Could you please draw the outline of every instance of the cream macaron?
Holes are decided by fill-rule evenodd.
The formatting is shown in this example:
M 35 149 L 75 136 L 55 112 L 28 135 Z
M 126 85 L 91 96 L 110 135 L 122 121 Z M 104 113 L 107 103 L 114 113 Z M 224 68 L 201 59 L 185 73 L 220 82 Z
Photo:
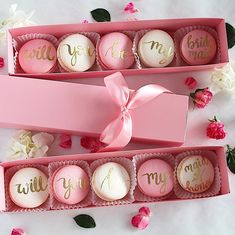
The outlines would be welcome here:
M 106 201 L 113 201 L 121 199 L 125 197 L 128 193 L 130 189 L 130 177 L 126 169 L 120 164 L 113 162 L 108 162 L 96 168 L 92 176 L 92 187 L 96 195 L 102 199 Z
M 11 200 L 18 206 L 24 208 L 34 208 L 38 207 L 44 203 L 47 199 L 49 195 L 48 177 L 47 177 L 45 173 L 38 169 L 33 167 L 26 167 L 17 171 L 13 176 L 10 181 L 9 186 L 9 192 Z
M 174 46 L 174 42 L 172 38 L 167 32 L 160 30 L 152 30 L 143 35 L 138 44 L 138 54 L 142 63 L 146 66 L 149 67 L 164 67 L 170 64 L 172 61 L 174 57 L 174 53 L 175 51 Z
M 95 55 L 95 47 L 91 40 L 87 37 L 81 34 L 72 34 L 61 41 L 57 49 L 57 54 L 58 60 L 62 68 L 69 72 L 78 72 L 85 71 L 91 68 L 93 65 L 95 61 L 96 56 Z

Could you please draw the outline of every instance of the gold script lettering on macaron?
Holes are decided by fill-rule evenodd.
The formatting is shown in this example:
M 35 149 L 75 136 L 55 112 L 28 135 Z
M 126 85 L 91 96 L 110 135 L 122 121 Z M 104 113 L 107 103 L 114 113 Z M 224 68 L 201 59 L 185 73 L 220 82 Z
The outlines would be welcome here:
M 108 49 L 105 54 L 106 57 L 109 52 L 110 52 L 112 57 L 115 58 L 123 59 L 128 56 L 126 55 L 128 54 L 127 51 L 123 50 L 118 50 L 117 47 L 119 44 L 119 42 L 118 41 L 114 41 L 111 47 L 109 48 Z
M 42 47 L 38 47 L 37 49 L 34 49 L 30 51 L 31 50 L 25 50 L 24 52 L 24 56 L 26 59 L 30 59 L 45 60 L 51 60 L 49 61 L 55 60 L 55 56 L 51 56 L 51 51 L 52 47 L 50 46 L 43 45 Z
M 101 190 L 106 180 L 108 183 L 109 190 L 111 187 L 111 175 L 114 169 L 112 166 L 108 171 L 108 173 L 104 178 L 101 184 Z
M 198 169 L 199 169 L 204 165 L 208 165 L 209 163 L 208 159 L 206 158 L 202 158 L 198 159 L 197 157 L 196 161 L 193 162 L 193 164 L 186 165 L 184 168 L 184 171 L 187 173 L 189 171 L 193 172 L 197 170 Z
M 65 199 L 69 199 L 71 194 L 71 192 L 73 189 L 74 191 L 76 187 L 80 187 L 80 189 L 87 189 L 87 188 L 89 184 L 90 183 L 86 181 L 88 180 L 83 179 L 79 178 L 81 179 L 70 179 L 72 178 L 67 179 L 63 177 L 63 178 L 58 179 L 58 181 L 56 182 L 62 181 L 63 183 L 63 188 L 66 189 L 65 194 L 64 192 L 64 197 Z
M 164 56 L 164 58 L 159 61 L 159 64 L 165 64 L 167 62 L 168 58 L 170 58 L 174 53 L 174 51 L 172 47 L 169 47 L 168 49 L 164 46 L 165 45 L 157 41 L 146 41 L 148 42 L 143 42 L 144 44 L 148 44 L 150 45 L 150 49 L 152 50 L 156 50 L 158 54 L 160 54 Z
M 25 184 L 23 187 L 22 184 L 16 184 L 17 187 L 17 191 L 20 195 L 22 193 L 27 195 L 30 192 L 34 193 L 35 192 L 46 191 L 46 190 L 48 186 L 48 184 L 45 185 L 45 187 L 43 187 L 43 181 L 41 175 L 39 178 L 35 177 L 32 179 L 30 179 L 30 182 Z
M 186 190 L 192 192 L 197 193 L 195 192 L 200 192 L 205 191 L 209 188 L 212 183 L 213 182 L 209 179 L 204 182 L 199 182 L 199 183 L 192 186 L 189 180 L 188 182 L 187 180 L 186 185 Z
M 146 173 L 141 176 L 147 176 L 148 185 L 149 184 L 153 183 L 152 182 L 156 184 L 157 185 L 163 184 L 162 185 L 160 189 L 160 193 L 164 193 L 166 189 L 166 186 L 168 177 L 165 173 L 161 173 L 153 172 L 155 173 L 151 172 L 153 173 Z
M 93 56 L 93 55 L 95 52 L 95 50 L 92 51 L 90 47 L 85 47 L 81 45 L 74 46 L 73 48 L 68 44 L 64 44 L 61 46 L 67 46 L 68 52 L 68 53 L 71 57 L 71 65 L 74 66 L 76 65 L 77 61 L 77 57 L 83 55 L 89 56 L 89 57 Z

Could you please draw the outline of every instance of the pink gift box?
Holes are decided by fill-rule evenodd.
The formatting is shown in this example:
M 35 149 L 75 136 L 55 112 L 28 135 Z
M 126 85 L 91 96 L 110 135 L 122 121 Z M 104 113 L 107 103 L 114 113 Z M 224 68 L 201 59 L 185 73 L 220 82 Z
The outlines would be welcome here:
M 220 67 L 229 61 L 227 43 L 226 32 L 224 19 L 216 18 L 187 18 L 183 19 L 173 19 L 151 20 L 130 21 L 120 22 L 105 22 L 99 23 L 79 24 L 57 25 L 53 25 L 37 26 L 17 28 L 9 30 L 8 39 L 8 54 L 9 74 L 11 75 L 33 77 L 51 79 L 68 79 L 86 77 L 91 77 L 106 76 L 116 71 L 115 70 L 93 71 L 66 73 L 27 74 L 23 73 L 15 73 L 14 66 L 14 61 L 15 51 L 12 43 L 12 39 L 25 34 L 51 34 L 58 38 L 64 35 L 79 32 L 98 32 L 101 36 L 105 34 L 116 31 L 137 31 L 145 29 L 162 29 L 172 34 L 180 28 L 191 26 L 207 26 L 213 28 L 217 33 L 220 52 L 220 62 L 212 64 L 193 66 L 166 67 L 162 68 L 148 68 L 138 69 L 136 68 L 120 70 L 124 75 L 147 74 L 182 72 L 207 70 L 216 67 Z
M 7 182 L 4 182 L 4 173 L 11 167 L 18 166 L 20 167 L 26 165 L 41 165 L 48 166 L 49 163 L 67 160 L 86 160 L 89 164 L 95 160 L 99 159 L 108 158 L 118 157 L 127 158 L 131 159 L 134 155 L 138 154 L 149 153 L 170 153 L 175 157 L 176 155 L 185 151 L 202 150 L 206 150 L 213 151 L 216 155 L 216 160 L 218 164 L 220 175 L 221 185 L 219 193 L 216 196 L 224 195 L 230 193 L 229 185 L 227 167 L 225 155 L 225 151 L 224 147 L 220 146 L 197 146 L 193 147 L 178 147 L 170 148 L 152 149 L 148 149 L 125 151 L 110 152 L 102 153 L 82 154 L 66 156 L 59 156 L 39 158 L 6 162 L 0 164 L 0 211 L 6 211 L 6 206 L 4 189 L 4 185 L 7 185 Z M 173 195 L 162 201 L 163 202 L 184 200 L 186 199 L 179 199 L 175 194 L 171 194 Z M 132 203 L 140 203 L 135 201 Z M 93 204 L 91 207 L 95 207 Z
M 94 136 L 99 136 L 106 126 L 120 114 L 120 108 L 113 101 L 106 87 L 45 80 L 37 79 L 38 80 L 23 78 L 19 78 L 11 79 L 7 76 L 0 76 L 0 108 L 1 112 L 0 119 L 0 126 L 7 128 L 17 128 L 60 133 L 68 133 L 77 135 Z M 150 143 L 154 143 L 163 146 L 177 146 L 183 144 L 185 136 L 188 106 L 188 96 L 179 95 L 167 93 L 163 93 L 142 106 L 129 111 L 131 115 L 133 128 L 132 135 L 132 140 Z

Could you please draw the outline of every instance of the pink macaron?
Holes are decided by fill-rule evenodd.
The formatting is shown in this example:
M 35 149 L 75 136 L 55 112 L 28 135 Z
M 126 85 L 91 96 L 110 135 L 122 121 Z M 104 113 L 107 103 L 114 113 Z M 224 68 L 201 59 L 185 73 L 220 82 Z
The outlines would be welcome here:
M 183 37 L 180 44 L 181 55 L 183 59 L 187 64 L 192 65 L 202 65 L 210 63 L 212 61 L 216 54 L 217 49 L 217 45 L 215 40 L 213 36 L 208 32 L 204 30 L 192 30 Z
M 55 198 L 60 202 L 70 205 L 73 205 L 78 203 L 82 201 L 87 195 L 90 189 L 89 178 L 86 172 L 80 167 L 76 165 L 68 165 L 57 170 L 53 175 L 52 185 L 54 193 Z
M 158 159 L 151 159 L 146 161 L 139 167 L 139 168 L 137 172 L 137 182 L 138 186 L 142 193 L 148 196 L 155 197 L 165 196 L 171 192 L 173 188 L 173 170 L 171 166 L 169 164 L 162 160 Z
M 19 59 L 19 63 L 21 67 L 25 73 L 30 73 L 34 74 L 47 73 L 52 72 L 55 67 L 57 59 L 55 46 L 50 42 L 46 40 L 42 39 L 34 39 L 27 42 L 20 48 L 18 57 Z
M 104 68 L 109 69 L 125 69 L 129 68 L 133 65 L 134 61 L 134 56 L 132 50 L 132 45 L 133 45 L 131 40 L 126 34 L 118 32 L 115 32 L 104 35 L 101 39 L 98 48 L 98 52 L 101 64 Z

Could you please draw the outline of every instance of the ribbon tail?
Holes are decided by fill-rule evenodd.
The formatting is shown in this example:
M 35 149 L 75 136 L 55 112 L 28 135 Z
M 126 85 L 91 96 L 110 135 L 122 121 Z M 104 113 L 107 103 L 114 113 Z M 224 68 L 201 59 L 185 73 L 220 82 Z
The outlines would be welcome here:
M 102 148 L 97 152 L 103 152 L 114 151 L 119 150 L 126 146 L 130 141 L 132 136 L 132 120 L 130 115 L 127 111 L 124 115 L 120 115 L 117 119 L 113 120 L 104 130 L 101 135 L 100 140 L 100 141 L 105 143 L 108 145 L 103 148 Z

